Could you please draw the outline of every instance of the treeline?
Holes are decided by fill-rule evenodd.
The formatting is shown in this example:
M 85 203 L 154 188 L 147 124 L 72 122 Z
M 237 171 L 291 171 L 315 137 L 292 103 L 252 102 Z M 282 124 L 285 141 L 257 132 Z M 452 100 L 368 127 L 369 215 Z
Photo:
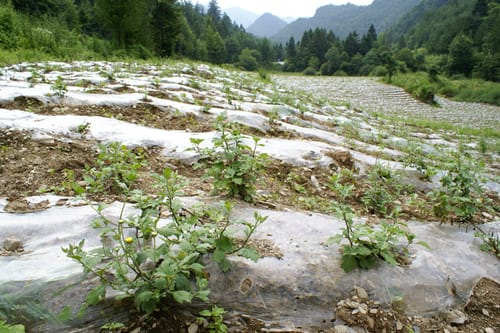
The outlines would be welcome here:
M 402 22 L 396 27 L 414 27 L 404 33 L 395 29 L 378 36 L 373 26 L 361 36 L 356 32 L 352 32 L 343 40 L 336 38 L 333 32 L 320 29 L 306 31 L 297 43 L 292 37 L 285 46 L 286 56 L 285 71 L 302 72 L 309 75 L 386 75 L 390 77 L 397 72 L 405 72 L 427 71 L 434 79 L 438 73 L 456 77 L 473 77 L 493 81 L 500 82 L 500 0 L 455 0 L 425 13 L 416 23 Z M 413 15 L 407 15 L 406 20 L 414 19 Z
M 119 57 L 142 58 L 178 56 L 215 63 L 234 63 L 251 70 L 261 67 L 269 67 L 274 60 L 283 55 L 282 47 L 272 44 L 269 40 L 256 38 L 232 21 L 226 14 L 221 12 L 216 0 L 212 0 L 207 8 L 199 4 L 194 5 L 188 1 L 165 0 L 0 0 L 0 50 L 21 52 L 27 57 L 33 52 L 63 59 L 99 57 Z

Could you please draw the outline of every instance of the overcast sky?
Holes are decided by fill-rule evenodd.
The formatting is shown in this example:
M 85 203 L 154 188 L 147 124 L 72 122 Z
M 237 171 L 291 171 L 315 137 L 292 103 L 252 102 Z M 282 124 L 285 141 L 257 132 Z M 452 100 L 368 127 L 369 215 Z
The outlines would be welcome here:
M 232 7 L 239 7 L 243 9 L 248 10 L 257 14 L 261 14 L 268 12 L 280 17 L 312 17 L 318 7 L 329 4 L 333 4 L 337 5 L 344 4 L 349 2 L 356 5 L 370 5 L 374 0 L 307 0 L 303 1 L 293 0 L 218 0 L 219 7 L 222 9 L 226 9 Z M 208 4 L 210 0 L 200 0 L 192 2 L 194 3 L 198 2 L 202 4 Z

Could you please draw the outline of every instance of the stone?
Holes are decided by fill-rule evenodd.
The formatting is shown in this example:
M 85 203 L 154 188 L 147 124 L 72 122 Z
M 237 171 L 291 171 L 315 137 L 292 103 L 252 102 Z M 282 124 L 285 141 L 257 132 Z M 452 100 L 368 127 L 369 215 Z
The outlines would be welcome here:
M 467 315 L 461 311 L 456 309 L 450 309 L 447 313 L 447 318 L 451 324 L 459 325 L 463 325 L 468 319 Z
M 6 238 L 3 243 L 3 246 L 6 251 L 10 251 L 13 252 L 18 250 L 22 248 L 22 241 L 17 238 L 13 236 Z
M 375 327 L 375 320 L 371 317 L 367 316 L 369 317 L 366 317 L 366 320 L 369 328 L 372 329 Z
M 355 287 L 355 292 L 358 297 L 362 300 L 364 300 L 368 299 L 368 294 L 364 288 L 359 287 Z
M 199 328 L 198 324 L 194 323 L 192 323 L 188 328 L 188 333 L 197 333 L 199 329 Z
M 359 308 L 358 306 L 359 313 L 363 314 L 364 315 L 368 313 L 368 305 L 363 303 L 364 304 L 360 304 Z
M 485 333 L 496 333 L 493 331 L 495 330 L 489 327 L 488 327 L 484 329 Z

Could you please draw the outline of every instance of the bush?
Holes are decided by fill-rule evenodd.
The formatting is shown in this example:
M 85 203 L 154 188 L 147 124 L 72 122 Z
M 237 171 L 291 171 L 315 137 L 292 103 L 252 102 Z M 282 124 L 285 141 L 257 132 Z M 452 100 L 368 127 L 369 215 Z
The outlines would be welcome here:
M 373 68 L 369 74 L 369 76 L 385 77 L 388 73 L 387 68 L 384 66 L 379 65 L 374 68 Z
M 434 96 L 435 94 L 434 89 L 431 85 L 425 84 L 420 86 L 416 89 L 416 90 L 415 94 L 418 99 L 423 102 L 429 104 L 434 104 Z
M 302 73 L 303 75 L 310 76 L 315 76 L 317 75 L 317 71 L 312 67 L 307 67 Z

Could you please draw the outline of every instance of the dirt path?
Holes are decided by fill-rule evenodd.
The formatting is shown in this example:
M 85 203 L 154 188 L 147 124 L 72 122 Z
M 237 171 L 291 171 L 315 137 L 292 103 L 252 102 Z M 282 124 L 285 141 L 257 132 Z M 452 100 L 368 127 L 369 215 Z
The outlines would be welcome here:
M 440 97 L 435 98 L 440 107 L 434 107 L 417 100 L 401 88 L 378 82 L 376 78 L 358 77 L 316 77 L 294 76 L 274 76 L 273 80 L 280 85 L 292 90 L 301 90 L 312 94 L 316 97 L 321 97 L 341 103 L 348 103 L 353 107 L 368 111 L 378 112 L 390 115 L 398 115 L 435 120 L 449 122 L 460 126 L 477 127 L 500 128 L 500 107 L 496 106 L 476 103 L 456 102 Z

